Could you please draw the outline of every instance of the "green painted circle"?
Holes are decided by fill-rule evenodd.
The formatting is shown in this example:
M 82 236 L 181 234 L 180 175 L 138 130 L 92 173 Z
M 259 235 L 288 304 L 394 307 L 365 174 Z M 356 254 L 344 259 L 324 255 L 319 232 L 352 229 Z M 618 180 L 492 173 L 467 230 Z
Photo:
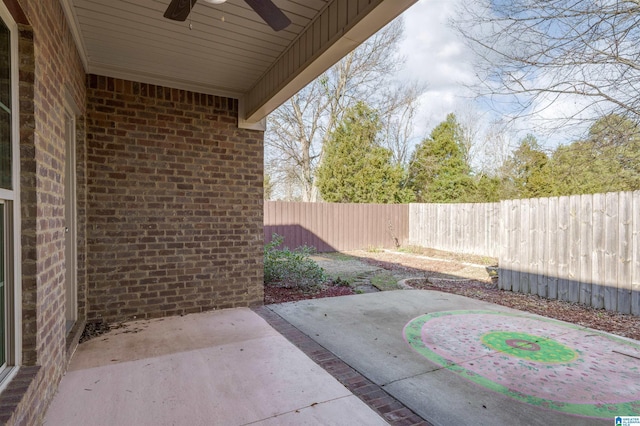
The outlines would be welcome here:
M 530 361 L 553 364 L 570 362 L 574 360 L 578 357 L 578 353 L 574 350 L 562 344 L 550 339 L 521 332 L 501 331 L 497 331 L 484 334 L 481 338 L 482 343 L 490 348 L 506 354 Z
M 422 338 L 422 330 L 426 323 L 433 319 L 461 315 L 472 315 L 477 314 L 503 316 L 506 320 L 510 317 L 531 318 L 527 316 L 502 312 L 478 310 L 461 310 L 459 311 L 445 311 L 422 315 L 409 322 L 404 329 L 404 335 L 408 344 L 419 353 L 431 361 L 483 387 L 528 404 L 539 406 L 565 413 L 588 417 L 610 418 L 621 413 L 637 414 L 640 406 L 640 401 L 613 403 L 570 403 L 524 394 L 514 389 L 509 388 L 498 383 L 448 359 L 426 346 Z M 555 320 L 544 318 L 535 319 L 545 323 L 555 324 L 571 330 L 583 330 L 582 327 L 572 324 L 561 323 Z M 637 346 L 620 338 L 595 331 L 590 332 L 606 337 L 610 341 L 635 347 Z

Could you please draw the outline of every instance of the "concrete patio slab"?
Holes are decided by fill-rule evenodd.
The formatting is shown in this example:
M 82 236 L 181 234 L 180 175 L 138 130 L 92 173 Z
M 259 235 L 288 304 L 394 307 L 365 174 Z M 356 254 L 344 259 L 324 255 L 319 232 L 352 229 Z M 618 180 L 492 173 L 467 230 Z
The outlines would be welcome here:
M 402 338 L 402 330 L 410 320 L 421 314 L 441 310 L 452 310 L 459 309 L 461 305 L 458 296 L 437 292 L 412 290 L 384 292 L 326 299 L 308 300 L 267 306 L 323 346 L 329 349 L 343 360 L 353 360 L 357 370 L 376 383 L 383 384 L 429 372 L 441 367 L 426 362 L 407 347 Z M 492 305 L 496 309 L 508 312 L 513 310 L 464 297 L 465 306 L 471 309 L 482 309 Z
M 45 424 L 50 426 L 95 425 L 153 425 L 342 424 L 347 417 L 350 424 L 382 425 L 387 423 L 358 398 L 272 328 L 261 318 L 249 309 L 233 309 L 147 321 L 137 321 L 80 345 L 45 417 Z
M 611 425 L 615 416 L 640 416 L 640 342 L 455 295 L 432 291 L 410 290 L 311 300 L 247 309 L 236 309 L 131 323 L 79 346 L 45 419 L 45 425 L 345 425 L 410 424 L 419 425 L 471 424 L 476 425 Z
M 267 307 L 429 422 L 436 425 L 462 424 L 485 425 L 613 425 L 615 416 L 640 416 L 640 342 L 455 295 L 431 291 L 412 290 L 310 300 Z

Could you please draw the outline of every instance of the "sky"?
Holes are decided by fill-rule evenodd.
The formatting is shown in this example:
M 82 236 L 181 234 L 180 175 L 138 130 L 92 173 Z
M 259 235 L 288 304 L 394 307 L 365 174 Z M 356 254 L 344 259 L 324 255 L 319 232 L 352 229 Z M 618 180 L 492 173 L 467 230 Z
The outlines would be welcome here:
M 447 26 L 447 22 L 453 15 L 457 1 L 445 0 L 420 0 L 404 13 L 405 37 L 400 47 L 402 55 L 406 58 L 405 68 L 399 77 L 418 81 L 427 87 L 420 99 L 420 107 L 415 133 L 416 137 L 422 138 L 428 135 L 433 127 L 445 119 L 447 114 L 462 108 L 469 103 L 470 93 L 464 84 L 473 82 L 475 78 L 470 62 L 470 54 L 456 33 Z
M 414 129 L 414 138 L 418 142 L 426 137 L 437 124 L 443 121 L 448 113 L 453 112 L 459 117 L 465 114 L 474 114 L 479 117 L 485 127 L 498 116 L 494 111 L 476 102 L 470 89 L 466 86 L 477 81 L 472 65 L 472 54 L 457 33 L 448 26 L 448 22 L 454 15 L 459 0 L 420 0 L 404 13 L 405 36 L 400 48 L 406 60 L 404 71 L 398 77 L 402 79 L 417 80 L 427 87 L 420 99 L 420 107 Z M 533 131 L 531 122 L 522 121 L 514 123 L 514 130 L 510 137 L 512 148 L 528 133 L 534 133 L 542 145 L 551 149 L 560 144 L 574 141 L 586 129 L 574 127 L 572 134 L 543 131 L 538 123 Z M 545 108 L 539 117 L 546 118 L 573 111 L 580 106 L 568 100 Z

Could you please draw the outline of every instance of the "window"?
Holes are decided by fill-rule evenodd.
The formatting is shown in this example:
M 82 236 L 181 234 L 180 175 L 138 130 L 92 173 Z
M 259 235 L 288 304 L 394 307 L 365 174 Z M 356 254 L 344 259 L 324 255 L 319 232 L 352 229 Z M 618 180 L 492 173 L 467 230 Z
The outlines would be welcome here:
M 19 166 L 17 99 L 17 53 L 16 26 L 3 3 L 0 3 L 0 390 L 9 380 L 19 359 L 20 333 L 19 308 L 20 288 L 20 256 L 19 233 L 20 228 L 19 203 Z

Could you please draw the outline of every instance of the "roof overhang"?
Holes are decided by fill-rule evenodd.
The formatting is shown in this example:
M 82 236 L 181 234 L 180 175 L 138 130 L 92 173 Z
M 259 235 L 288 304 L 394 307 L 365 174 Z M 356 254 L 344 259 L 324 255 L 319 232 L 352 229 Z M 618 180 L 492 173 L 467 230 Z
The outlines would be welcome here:
M 170 0 L 60 0 L 62 4 L 87 73 L 126 79 L 239 99 L 239 126 L 247 128 L 264 128 L 263 121 L 267 115 L 418 0 L 306 0 L 303 5 L 289 0 L 273 0 L 293 22 L 288 28 L 275 33 L 241 0 L 229 0 L 222 5 L 214 6 L 202 1 L 194 6 L 189 20 L 183 23 L 167 20 L 162 15 Z

